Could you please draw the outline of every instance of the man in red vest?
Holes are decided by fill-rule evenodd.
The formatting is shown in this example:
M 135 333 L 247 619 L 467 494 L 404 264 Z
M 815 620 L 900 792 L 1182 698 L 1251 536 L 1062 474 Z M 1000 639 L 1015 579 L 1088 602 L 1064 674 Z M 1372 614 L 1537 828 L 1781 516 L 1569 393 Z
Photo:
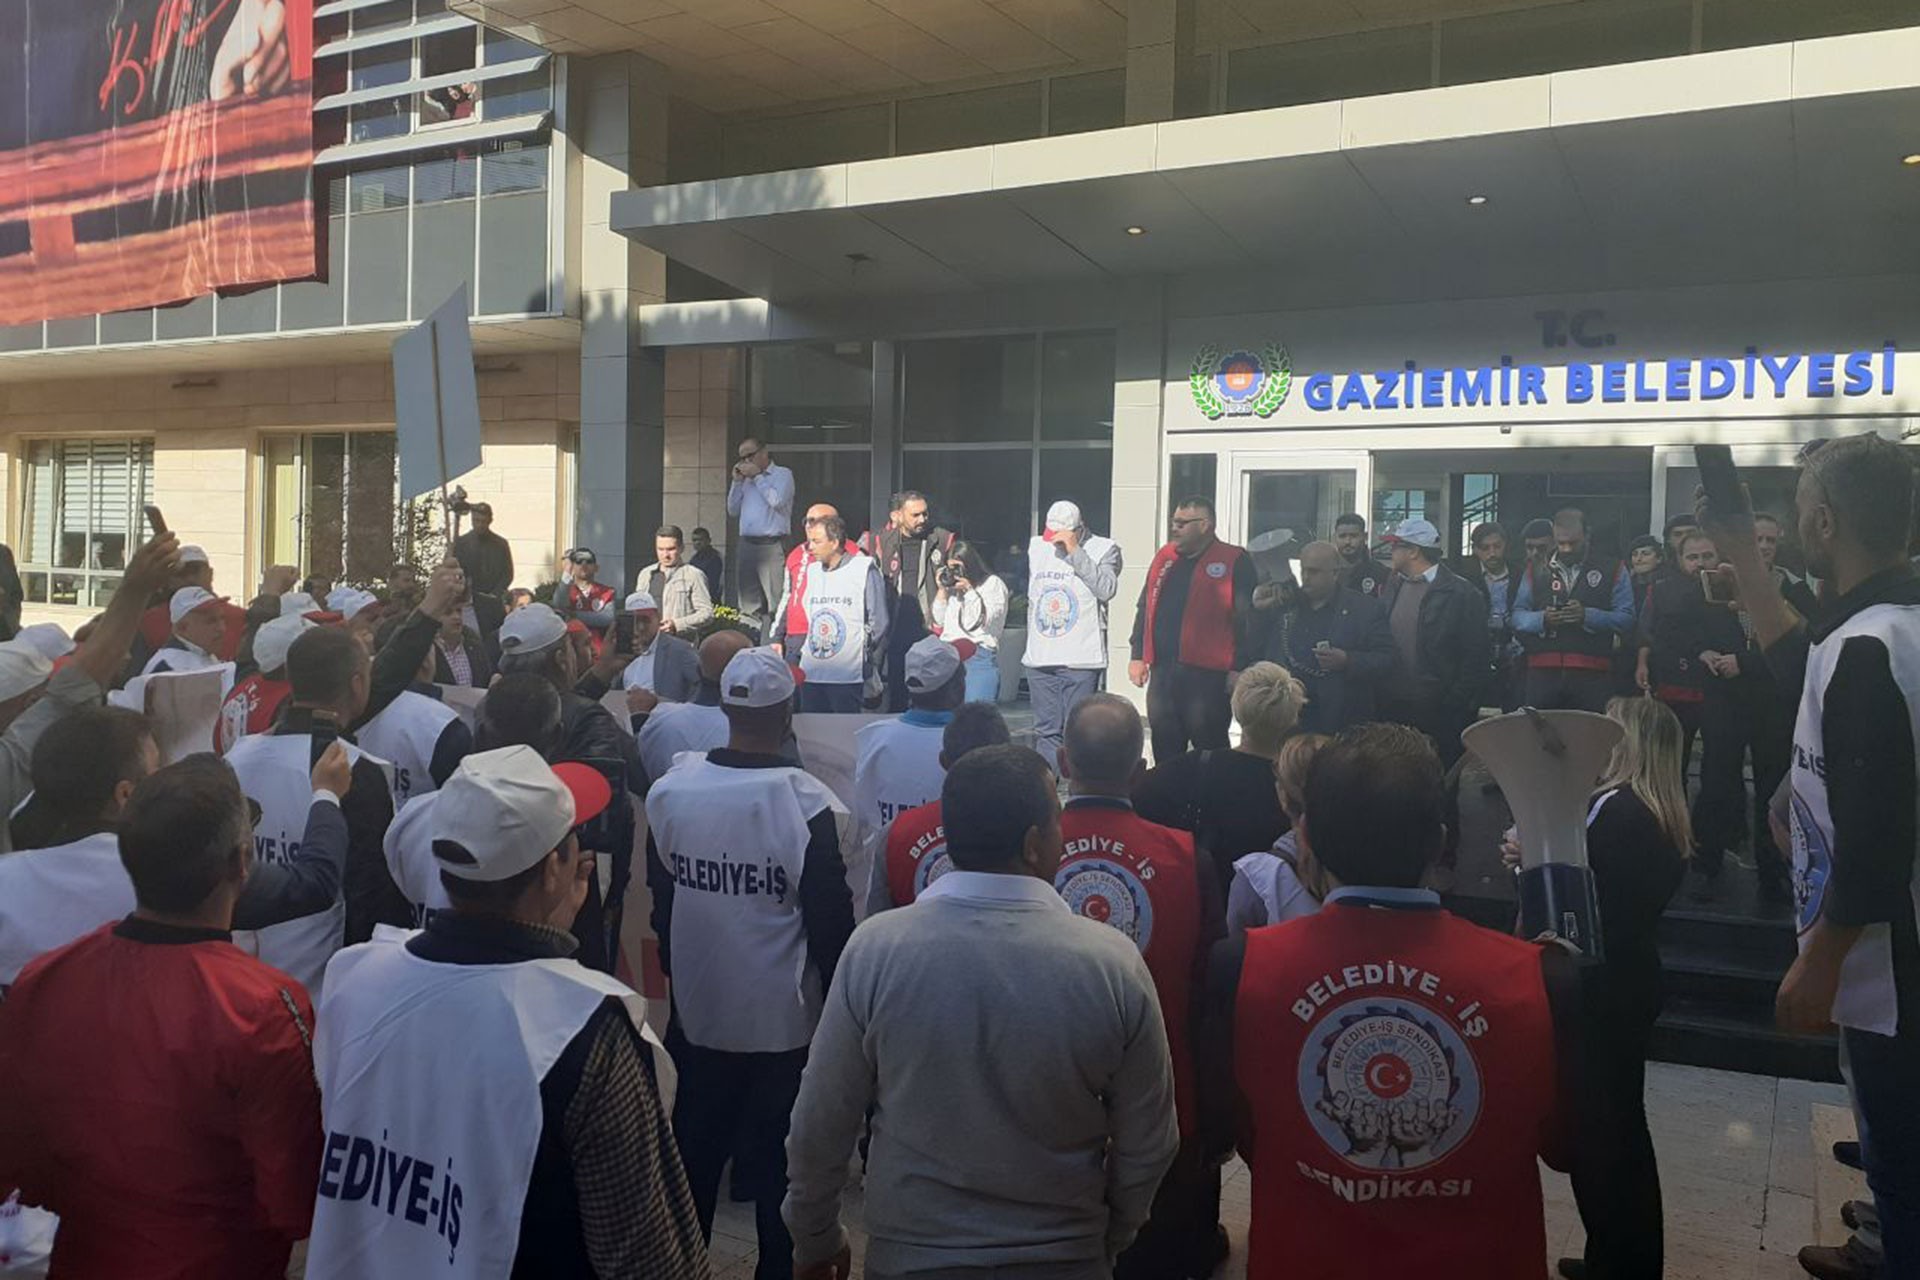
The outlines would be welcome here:
M 1215 513 L 1211 499 L 1197 496 L 1180 500 L 1171 518 L 1171 540 L 1153 557 L 1136 610 L 1128 675 L 1136 686 L 1148 686 L 1147 709 L 1155 761 L 1162 764 L 1192 747 L 1204 749 L 1227 749 L 1230 718 L 1229 698 L 1234 676 L 1251 661 L 1249 625 L 1257 576 L 1252 560 L 1243 549 L 1220 541 L 1214 536 Z
M 1195 1090 L 1196 1021 L 1209 947 L 1225 934 L 1221 892 L 1213 885 L 1212 859 L 1197 856 L 1193 834 L 1152 823 L 1136 815 L 1129 797 L 1142 770 L 1143 725 L 1134 705 L 1116 694 L 1088 696 L 1069 715 L 1060 756 L 1061 773 L 1070 783 L 1070 796 L 1061 818 L 1065 850 L 1054 882 L 1074 913 L 1114 926 L 1139 947 L 1153 980 L 1165 1022 L 1171 1054 L 1181 1148 L 1158 1189 L 1150 1219 L 1114 1266 L 1114 1280 L 1161 1280 L 1166 1277 L 1209 1276 L 1226 1254 L 1226 1237 L 1219 1225 L 1219 1165 L 1202 1157 Z
M 1566 954 L 1475 926 L 1444 911 L 1435 892 L 1419 887 L 1444 838 L 1441 772 L 1435 750 L 1420 733 L 1405 726 L 1377 724 L 1350 729 L 1320 751 L 1306 780 L 1304 816 L 1297 825 L 1302 877 L 1327 891 L 1317 915 L 1250 931 L 1217 951 L 1209 980 L 1208 1078 L 1236 1103 L 1240 1148 L 1253 1172 L 1249 1280 L 1372 1278 L 1415 1267 L 1428 1280 L 1539 1276 L 1546 1270 L 1546 1243 L 1537 1156 L 1562 1169 L 1562 1123 L 1576 1115 L 1567 1075 L 1577 1063 L 1571 966 Z M 1208 1111 L 1209 1140 L 1229 1112 Z
M 946 849 L 946 835 L 939 799 L 903 811 L 888 824 L 882 855 L 875 859 L 868 889 L 865 915 L 869 916 L 913 903 L 931 883 L 953 868 Z M 965 703 L 955 713 L 943 731 L 939 762 L 943 770 L 951 770 L 960 759 L 978 748 L 1010 743 L 1010 731 L 997 707 L 989 703 Z

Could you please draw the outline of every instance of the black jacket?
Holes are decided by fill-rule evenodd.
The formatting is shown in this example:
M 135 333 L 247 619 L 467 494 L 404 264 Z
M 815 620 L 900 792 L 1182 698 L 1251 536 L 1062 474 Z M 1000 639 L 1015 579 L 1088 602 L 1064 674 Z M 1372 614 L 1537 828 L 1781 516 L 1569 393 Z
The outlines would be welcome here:
M 1323 608 L 1313 610 L 1304 594 L 1299 592 L 1272 627 L 1264 656 L 1285 667 L 1304 683 L 1309 699 L 1297 725 L 1301 730 L 1331 734 L 1374 718 L 1379 690 L 1391 674 L 1397 656 L 1384 605 L 1375 598 L 1342 586 Z M 1349 667 L 1343 672 L 1322 672 L 1314 652 L 1322 642 L 1349 654 Z
M 376 923 L 410 927 L 414 918 L 412 905 L 393 883 L 384 854 L 384 838 L 393 816 L 392 795 L 385 772 L 365 755 L 352 767 L 352 785 L 340 804 L 348 829 L 348 846 L 342 880 L 346 915 L 344 943 L 350 945 L 369 940 Z M 313 727 L 312 711 L 289 705 L 274 730 L 275 735 L 310 735 Z
M 1640 644 L 1649 650 L 1649 671 L 1653 689 L 1687 689 L 1712 694 L 1730 691 L 1734 684 L 1764 675 L 1764 663 L 1757 650 L 1752 649 L 1734 610 L 1706 601 L 1699 578 L 1681 573 L 1656 583 L 1640 621 Z M 1742 677 L 1733 683 L 1710 674 L 1698 655 L 1708 650 L 1740 657 Z
M 498 597 L 504 595 L 511 585 L 514 572 L 513 556 L 510 545 L 506 539 L 490 530 L 484 533 L 471 529 L 454 540 L 453 551 L 474 591 Z
M 1417 643 L 1418 669 L 1412 673 L 1422 699 L 1446 706 L 1470 709 L 1477 701 L 1490 658 L 1485 599 L 1478 589 L 1441 563 L 1420 605 Z M 1382 604 L 1388 619 L 1405 579 L 1395 573 L 1385 588 Z

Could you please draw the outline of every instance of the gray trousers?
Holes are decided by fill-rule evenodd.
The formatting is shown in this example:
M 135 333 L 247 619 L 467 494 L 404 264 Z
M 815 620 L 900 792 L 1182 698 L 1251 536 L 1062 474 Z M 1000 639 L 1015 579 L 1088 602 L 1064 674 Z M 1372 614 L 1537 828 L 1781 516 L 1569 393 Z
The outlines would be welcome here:
M 1057 773 L 1057 759 L 1067 720 L 1074 708 L 1087 697 L 1098 691 L 1102 671 L 1057 667 L 1038 668 L 1025 668 L 1034 719 L 1035 733 L 1034 748 Z
M 736 605 L 742 615 L 758 628 L 763 644 L 780 639 L 774 615 L 782 595 L 786 549 L 784 540 L 748 540 L 743 537 L 734 550 L 732 558 L 736 576 Z M 769 622 L 774 622 L 775 630 L 769 631 Z

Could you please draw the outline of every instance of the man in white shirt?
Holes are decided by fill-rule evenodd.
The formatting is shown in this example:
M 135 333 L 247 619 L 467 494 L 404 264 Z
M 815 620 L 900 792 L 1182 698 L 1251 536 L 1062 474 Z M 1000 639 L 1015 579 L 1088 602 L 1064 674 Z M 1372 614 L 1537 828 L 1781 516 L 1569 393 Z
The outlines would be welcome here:
M 732 658 L 721 677 L 721 700 L 730 728 L 728 745 L 668 771 L 649 791 L 648 877 L 660 966 L 670 978 L 673 1009 L 668 1038 L 682 1081 L 673 1121 L 702 1227 L 710 1233 L 724 1166 L 733 1159 L 735 1185 L 755 1202 L 762 1276 L 788 1276 L 792 1245 L 778 1213 L 786 1188 L 785 1139 L 809 1044 L 836 963 L 853 929 L 853 908 L 840 851 L 845 810 L 829 789 L 780 755 L 789 731 L 795 681 L 784 660 L 768 648 L 750 648 Z
M 227 636 L 226 600 L 199 586 L 186 586 L 173 593 L 168 605 L 172 626 L 172 636 L 146 663 L 141 674 L 148 675 L 166 672 L 187 672 L 213 668 L 222 664 L 216 653 Z
M 1035 718 L 1035 749 L 1054 768 L 1068 716 L 1079 703 L 1096 691 L 1108 660 L 1107 607 L 1117 590 L 1123 557 L 1118 543 L 1087 530 L 1079 507 L 1069 500 L 1054 501 L 1047 513 L 1044 532 L 1030 541 L 1027 640 L 1023 659 Z
M 703 641 L 698 652 L 701 682 L 692 697 L 683 703 L 661 703 L 636 728 L 637 748 L 649 787 L 672 767 L 676 757 L 685 752 L 703 753 L 726 744 L 730 732 L 720 699 L 720 678 L 733 657 L 752 642 L 742 633 L 732 629 L 720 631 Z
M 792 471 L 774 463 L 766 445 L 751 436 L 739 444 L 736 462 L 731 471 L 727 500 L 727 513 L 738 520 L 740 544 L 732 553 L 736 576 L 736 601 L 741 614 L 756 626 L 763 642 L 777 640 L 775 610 L 781 594 L 783 568 L 795 494 Z
M 868 724 L 855 735 L 854 816 L 857 838 L 848 859 L 850 882 L 865 892 L 872 866 L 891 822 L 902 813 L 937 799 L 947 770 L 941 759 L 944 731 L 965 698 L 965 662 L 974 648 L 966 641 L 951 643 L 930 635 L 916 642 L 904 656 L 905 683 L 911 705 L 901 716 Z

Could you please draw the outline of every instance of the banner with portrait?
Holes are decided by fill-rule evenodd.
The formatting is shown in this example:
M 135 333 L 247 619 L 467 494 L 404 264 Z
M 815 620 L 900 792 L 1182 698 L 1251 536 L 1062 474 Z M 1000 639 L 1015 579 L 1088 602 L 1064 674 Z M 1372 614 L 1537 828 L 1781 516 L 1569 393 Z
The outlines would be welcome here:
M 0 325 L 174 303 L 217 289 L 312 277 L 318 268 L 313 178 L 313 0 L 12 0 L 0 5 Z

